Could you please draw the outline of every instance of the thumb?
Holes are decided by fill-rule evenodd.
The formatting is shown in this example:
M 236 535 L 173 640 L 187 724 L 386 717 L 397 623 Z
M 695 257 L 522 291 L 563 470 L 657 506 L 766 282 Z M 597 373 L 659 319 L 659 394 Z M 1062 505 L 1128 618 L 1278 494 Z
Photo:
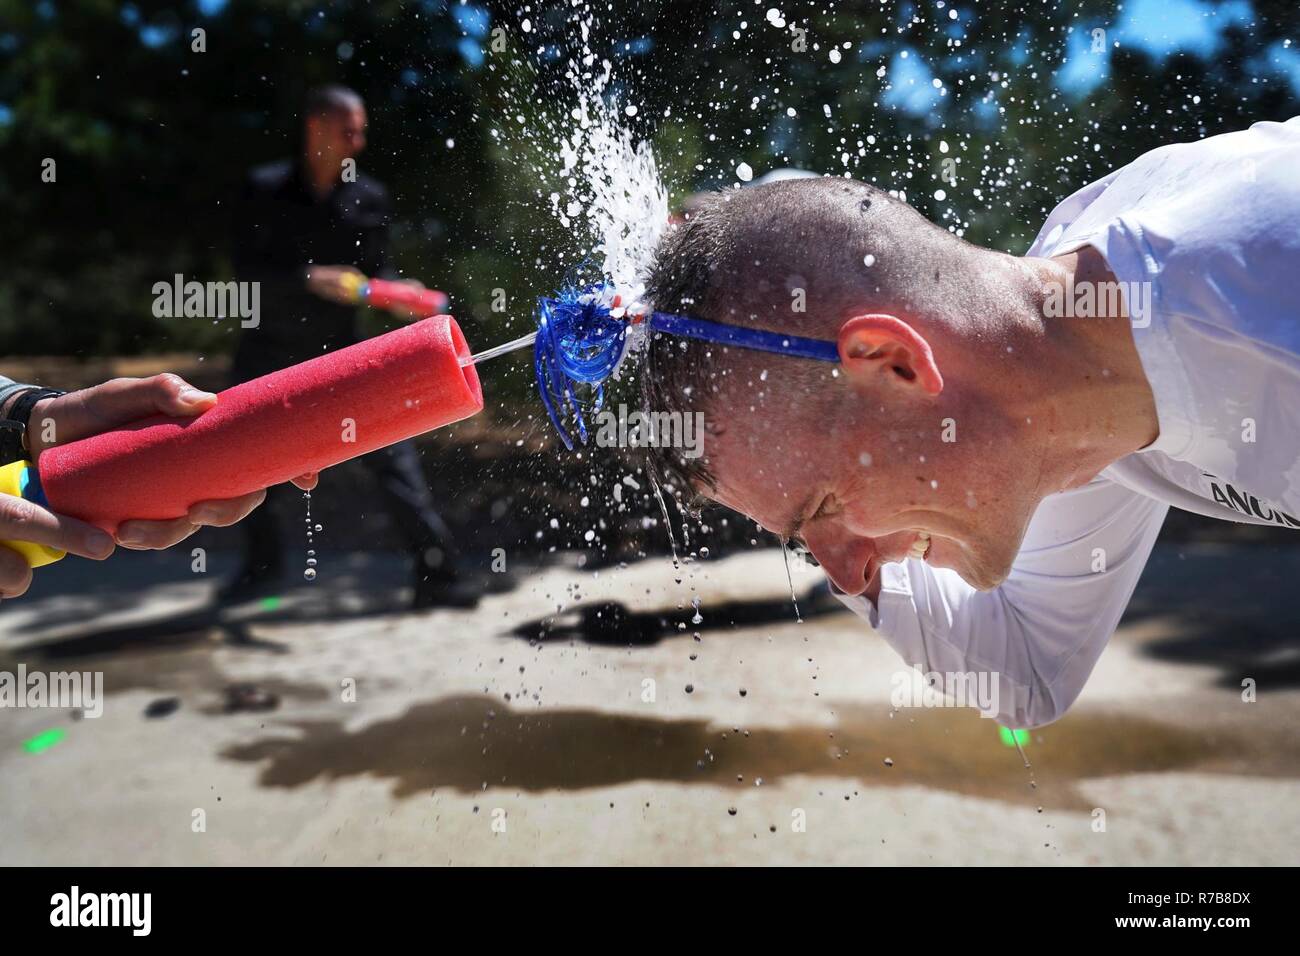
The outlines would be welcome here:
M 197 389 L 179 376 L 172 373 L 164 373 L 143 379 L 117 379 L 84 391 L 81 395 L 84 406 L 102 426 L 110 428 L 125 424 L 157 414 L 181 416 L 193 416 L 213 406 L 217 400 L 217 395 Z
M 57 444 L 64 444 L 117 428 L 138 420 L 160 414 L 189 417 L 200 413 L 216 404 L 217 396 L 196 389 L 177 375 L 165 373 L 144 379 L 122 378 L 39 402 L 33 410 L 33 417 L 48 417 L 54 421 L 58 435 Z M 32 435 L 33 460 L 37 460 L 46 446 Z

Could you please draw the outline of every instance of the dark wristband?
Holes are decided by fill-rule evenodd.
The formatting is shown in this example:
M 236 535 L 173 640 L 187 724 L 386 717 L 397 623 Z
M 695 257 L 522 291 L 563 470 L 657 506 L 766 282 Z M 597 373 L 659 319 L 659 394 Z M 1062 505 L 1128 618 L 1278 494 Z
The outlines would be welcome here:
M 44 388 L 33 388 L 19 394 L 12 402 L 4 418 L 0 420 L 0 462 L 7 463 L 24 459 L 27 454 L 25 435 L 33 408 L 39 401 L 65 394 L 63 391 Z
M 23 440 L 25 429 L 21 423 L 0 419 L 0 465 L 7 464 L 25 459 L 26 454 L 23 448 Z

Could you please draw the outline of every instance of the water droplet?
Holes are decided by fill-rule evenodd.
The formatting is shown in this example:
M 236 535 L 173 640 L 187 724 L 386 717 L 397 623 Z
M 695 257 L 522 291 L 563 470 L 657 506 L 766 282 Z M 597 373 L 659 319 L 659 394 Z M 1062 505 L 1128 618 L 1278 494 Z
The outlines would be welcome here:
M 303 496 L 306 508 L 306 515 L 305 519 L 307 542 L 307 554 L 306 567 L 304 571 L 304 580 L 313 581 L 317 578 L 315 551 L 312 547 L 313 541 L 313 526 L 311 512 L 311 491 L 304 491 Z M 319 524 L 314 524 L 315 531 L 320 531 L 323 527 Z
M 803 622 L 797 601 L 797 597 L 790 569 L 788 539 L 783 536 L 780 537 L 781 549 L 793 606 L 795 611 L 796 623 L 802 624 Z

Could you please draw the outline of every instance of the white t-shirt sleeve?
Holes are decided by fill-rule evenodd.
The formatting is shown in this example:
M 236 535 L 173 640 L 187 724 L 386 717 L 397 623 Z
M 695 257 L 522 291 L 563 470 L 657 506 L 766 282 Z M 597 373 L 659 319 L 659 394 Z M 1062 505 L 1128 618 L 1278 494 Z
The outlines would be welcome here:
M 1008 579 L 994 591 L 978 592 L 952 572 L 915 560 L 885 565 L 877 609 L 864 597 L 838 597 L 872 624 L 908 664 L 939 677 L 939 687 L 951 694 L 952 675 L 986 674 L 998 697 L 994 703 L 998 721 L 1018 729 L 1039 726 L 1059 718 L 1077 697 L 1122 616 L 1157 537 L 1168 506 L 1101 478 L 1084 487 L 1045 498 L 1035 513 Z

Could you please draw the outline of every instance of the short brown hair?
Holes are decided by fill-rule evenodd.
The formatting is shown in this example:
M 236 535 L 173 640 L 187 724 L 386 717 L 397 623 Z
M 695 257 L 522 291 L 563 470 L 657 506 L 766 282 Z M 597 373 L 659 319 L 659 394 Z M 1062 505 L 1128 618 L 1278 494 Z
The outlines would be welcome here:
M 364 107 L 364 99 L 354 90 L 340 84 L 328 84 L 311 88 L 304 98 L 303 121 L 311 118 L 335 115 L 349 111 L 359 107 Z
M 657 311 L 691 315 L 723 323 L 822 337 L 838 326 L 836 308 L 849 301 L 857 305 L 870 290 L 862 275 L 861 252 L 856 274 L 845 274 L 844 245 L 862 240 L 859 225 L 842 214 L 847 192 L 862 212 L 880 220 L 889 215 L 880 206 L 896 204 L 916 216 L 907 206 L 868 184 L 829 178 L 780 181 L 756 187 L 692 196 L 684 222 L 672 227 L 660 244 L 647 275 L 647 299 Z M 645 412 L 705 413 L 709 434 L 720 434 L 723 426 L 711 412 L 711 403 L 731 375 L 742 375 L 767 361 L 757 352 L 652 332 L 641 366 L 641 404 Z M 673 448 L 651 448 L 651 467 L 662 482 L 673 486 L 687 499 L 716 486 L 717 478 L 706 455 L 687 459 Z M 809 360 L 779 357 L 789 384 L 807 391 L 824 371 Z M 801 311 L 792 310 L 790 293 L 797 289 L 813 300 Z

